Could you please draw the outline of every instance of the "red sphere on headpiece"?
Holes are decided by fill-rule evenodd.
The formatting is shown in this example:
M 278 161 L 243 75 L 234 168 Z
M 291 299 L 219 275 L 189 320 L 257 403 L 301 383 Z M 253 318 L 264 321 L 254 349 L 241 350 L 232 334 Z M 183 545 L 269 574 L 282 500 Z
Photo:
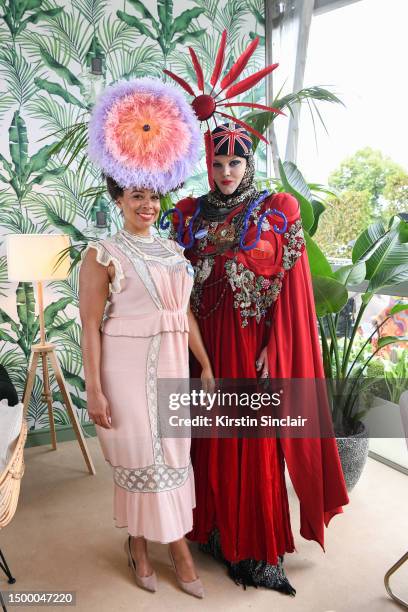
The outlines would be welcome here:
M 203 94 L 196 97 L 192 102 L 192 106 L 194 111 L 196 115 L 200 121 L 204 121 L 210 118 L 214 113 L 216 109 L 216 104 L 214 98 L 209 95 Z

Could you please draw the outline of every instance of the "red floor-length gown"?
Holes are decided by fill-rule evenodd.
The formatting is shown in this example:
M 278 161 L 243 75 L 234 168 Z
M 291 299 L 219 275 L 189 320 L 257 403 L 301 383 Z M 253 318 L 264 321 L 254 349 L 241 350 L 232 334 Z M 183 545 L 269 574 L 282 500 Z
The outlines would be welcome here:
M 268 345 L 269 378 L 324 378 L 310 273 L 297 202 L 291 195 L 283 193 L 268 197 L 256 211 L 245 240 L 246 245 L 253 242 L 256 232 L 256 221 L 264 210 L 274 208 L 282 211 L 289 222 L 284 235 L 273 232 L 272 223 L 282 228 L 282 221 L 277 217 L 269 218 L 257 250 L 245 252 L 237 247 L 237 239 L 230 249 L 214 257 L 210 275 L 205 270 L 203 255 L 213 253 L 216 240 L 197 240 L 193 247 L 184 252 L 195 268 L 196 280 L 191 301 L 211 363 L 215 378 L 258 378 L 255 362 L 264 346 Z M 224 558 L 233 563 L 250 558 L 276 565 L 280 554 L 295 551 L 284 472 L 285 462 L 300 503 L 301 525 L 300 534 L 307 539 L 315 540 L 324 548 L 324 525 L 349 502 L 336 445 L 334 438 L 296 439 L 263 438 L 257 439 L 200 438 L 192 440 L 192 460 L 196 476 L 196 505 L 193 531 L 186 537 L 204 543 L 213 529 L 218 528 Z M 186 198 L 176 205 L 183 215 L 184 243 L 188 243 L 187 225 L 197 206 L 198 199 Z M 231 231 L 233 217 L 242 213 L 245 203 L 229 213 L 224 222 L 207 226 L 212 237 Z M 199 377 L 200 369 L 193 360 L 191 377 Z M 173 215 L 174 231 L 178 226 L 178 217 Z

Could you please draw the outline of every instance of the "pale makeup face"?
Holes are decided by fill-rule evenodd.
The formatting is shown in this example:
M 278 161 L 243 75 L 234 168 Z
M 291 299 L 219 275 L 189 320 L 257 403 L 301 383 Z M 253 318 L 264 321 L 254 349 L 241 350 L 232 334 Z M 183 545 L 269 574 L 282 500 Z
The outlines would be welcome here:
M 226 195 L 231 195 L 237 189 L 241 182 L 245 172 L 247 164 L 247 160 L 243 157 L 224 155 L 215 155 L 213 163 L 213 169 L 214 181 L 222 193 Z
M 124 229 L 132 233 L 150 236 L 150 226 L 157 220 L 160 210 L 160 195 L 148 189 L 134 187 L 123 190 L 123 195 L 117 198 L 116 203 L 123 212 L 124 218 Z

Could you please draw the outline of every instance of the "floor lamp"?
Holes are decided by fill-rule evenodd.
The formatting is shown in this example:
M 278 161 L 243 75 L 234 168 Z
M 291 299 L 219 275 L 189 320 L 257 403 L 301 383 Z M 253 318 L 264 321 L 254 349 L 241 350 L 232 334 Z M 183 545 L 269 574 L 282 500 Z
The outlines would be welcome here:
M 68 277 L 69 262 L 67 257 L 58 263 L 62 251 L 70 246 L 68 235 L 44 234 L 12 234 L 7 236 L 7 251 L 8 277 L 10 281 L 27 282 L 37 281 L 37 288 L 40 331 L 40 343 L 31 346 L 30 364 L 22 401 L 24 405 L 24 414 L 22 418 L 26 418 L 39 360 L 41 357 L 43 378 L 43 397 L 48 406 L 48 411 L 50 426 L 52 447 L 55 451 L 57 446 L 52 397 L 49 380 L 48 359 L 55 377 L 89 472 L 95 475 L 95 469 L 59 363 L 57 357 L 54 344 L 46 342 L 44 317 L 43 294 L 43 281 L 62 280 Z

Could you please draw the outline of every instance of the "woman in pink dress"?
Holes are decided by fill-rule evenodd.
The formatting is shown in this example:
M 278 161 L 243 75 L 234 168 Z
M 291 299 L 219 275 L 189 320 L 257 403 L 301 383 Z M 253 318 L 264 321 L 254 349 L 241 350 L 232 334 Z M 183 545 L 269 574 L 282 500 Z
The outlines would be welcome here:
M 187 106 L 178 95 L 173 97 L 172 88 L 153 80 L 141 79 L 108 89 L 96 105 L 90 125 L 90 157 L 106 172 L 108 168 L 115 176 L 107 176 L 108 191 L 124 216 L 124 227 L 111 237 L 89 245 L 84 253 L 80 273 L 80 312 L 82 324 L 82 344 L 89 416 L 94 422 L 104 457 L 112 467 L 114 482 L 114 519 L 117 527 L 127 527 L 129 535 L 125 548 L 138 585 L 153 592 L 157 586 L 156 576 L 147 554 L 146 540 L 170 544 L 169 551 L 179 584 L 187 593 L 203 598 L 203 587 L 197 575 L 184 535 L 192 529 L 192 511 L 195 506 L 194 477 L 190 459 L 190 438 L 160 438 L 156 380 L 163 378 L 188 379 L 188 346 L 202 365 L 204 387 L 212 381 L 212 372 L 197 324 L 188 304 L 193 283 L 193 270 L 178 243 L 153 234 L 150 229 L 160 213 L 160 194 L 179 183 L 190 166 L 186 163 L 183 171 L 169 167 L 164 182 L 162 166 L 153 174 L 147 162 L 150 152 L 161 143 L 157 120 L 160 96 L 168 114 L 173 101 L 174 118 L 179 119 L 184 111 L 184 125 L 190 120 L 190 145 L 175 161 L 179 160 L 188 153 L 191 164 L 197 155 L 193 140 L 195 127 Z M 132 153 L 127 138 L 130 130 L 145 152 L 144 162 L 134 154 L 134 172 L 123 176 L 123 157 Z M 119 159 L 117 168 L 100 157 L 104 154 Z M 121 129 L 121 121 L 126 123 L 125 137 Z M 108 128 L 116 121 L 115 134 Z M 100 122 L 105 141 L 100 138 Z M 123 100 L 126 112 L 121 116 Z M 142 176 L 140 168 L 149 170 Z

